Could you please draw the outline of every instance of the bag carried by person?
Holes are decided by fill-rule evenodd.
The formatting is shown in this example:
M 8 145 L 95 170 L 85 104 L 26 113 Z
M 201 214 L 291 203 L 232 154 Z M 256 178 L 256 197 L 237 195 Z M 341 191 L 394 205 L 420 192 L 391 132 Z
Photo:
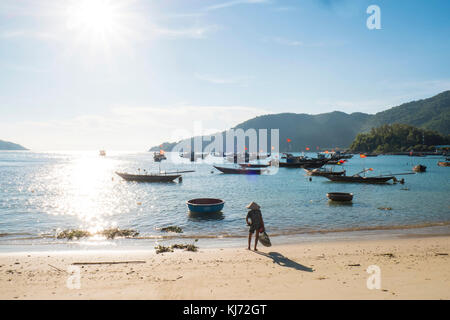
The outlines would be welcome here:
M 264 230 L 261 234 L 260 232 L 259 238 L 259 242 L 264 246 L 269 247 L 271 246 L 271 242 L 269 237 L 265 231 Z

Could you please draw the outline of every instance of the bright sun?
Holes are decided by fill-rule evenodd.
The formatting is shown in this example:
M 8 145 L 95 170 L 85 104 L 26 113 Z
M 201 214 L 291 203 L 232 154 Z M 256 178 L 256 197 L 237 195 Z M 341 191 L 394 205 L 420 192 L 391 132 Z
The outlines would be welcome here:
M 78 30 L 87 34 L 92 37 L 92 36 L 105 35 L 114 33 L 119 26 L 119 12 L 118 7 L 116 7 L 108 0 L 77 0 L 73 5 L 68 8 L 68 20 L 67 24 L 70 30 Z

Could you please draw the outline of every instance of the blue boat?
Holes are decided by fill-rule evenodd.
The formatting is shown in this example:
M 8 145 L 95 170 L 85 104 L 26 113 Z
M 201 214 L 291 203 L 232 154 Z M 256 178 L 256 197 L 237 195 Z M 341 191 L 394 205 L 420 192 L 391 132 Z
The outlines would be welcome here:
M 188 207 L 191 212 L 200 213 L 210 213 L 219 212 L 223 209 L 224 205 L 224 201 L 220 199 L 208 198 L 196 198 L 198 199 L 193 199 L 186 202 Z

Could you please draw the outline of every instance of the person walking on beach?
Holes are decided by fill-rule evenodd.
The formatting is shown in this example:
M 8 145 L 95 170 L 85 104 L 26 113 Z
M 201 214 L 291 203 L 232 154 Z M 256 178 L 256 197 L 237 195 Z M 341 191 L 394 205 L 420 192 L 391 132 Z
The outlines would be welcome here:
M 251 243 L 252 235 L 256 230 L 255 238 L 254 251 L 258 251 L 257 249 L 257 245 L 259 238 L 259 233 L 264 231 L 264 223 L 260 209 L 260 207 L 257 203 L 253 202 L 252 202 L 245 208 L 249 209 L 246 219 L 247 225 L 251 227 L 249 228 L 248 245 L 248 250 L 251 250 Z M 250 219 L 251 223 L 249 221 Z

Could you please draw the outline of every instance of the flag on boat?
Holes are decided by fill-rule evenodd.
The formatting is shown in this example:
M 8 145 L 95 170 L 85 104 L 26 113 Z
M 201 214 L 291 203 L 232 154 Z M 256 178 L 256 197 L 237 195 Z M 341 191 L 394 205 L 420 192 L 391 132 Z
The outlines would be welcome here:
M 292 141 L 291 140 L 290 138 L 287 138 L 287 141 L 288 143 Z
M 311 149 L 308 147 L 306 147 L 306 150 L 309 151 Z

